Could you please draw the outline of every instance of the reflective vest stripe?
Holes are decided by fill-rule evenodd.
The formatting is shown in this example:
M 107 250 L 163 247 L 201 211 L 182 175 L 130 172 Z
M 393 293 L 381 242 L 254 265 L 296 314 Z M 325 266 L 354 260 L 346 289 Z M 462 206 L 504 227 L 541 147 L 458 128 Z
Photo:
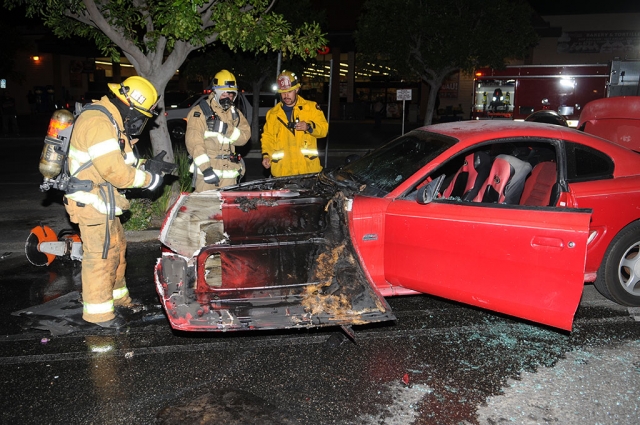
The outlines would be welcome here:
M 241 131 L 236 127 L 229 138 L 231 144 L 238 140 L 241 135 Z
M 112 312 L 114 311 L 114 304 L 112 299 L 108 301 L 103 303 L 99 303 L 95 304 L 83 302 L 83 309 L 85 313 L 90 314 L 102 314 Z
M 91 158 L 87 152 L 80 151 L 76 148 L 70 145 L 68 154 L 69 166 L 69 170 L 72 175 L 85 163 L 91 161 Z
M 302 154 L 306 156 L 318 156 L 318 152 L 316 149 L 312 149 L 302 148 L 301 151 Z
M 220 170 L 212 169 L 219 178 L 235 178 L 239 176 L 241 171 L 237 170 L 229 170 L 231 169 Z M 202 173 L 199 168 L 196 168 L 196 172 L 200 175 L 202 175 Z M 193 170 L 190 171 L 193 172 Z
M 120 152 L 120 147 L 118 142 L 116 139 L 112 138 L 96 144 L 89 147 L 88 152 L 91 159 L 95 159 L 99 157 L 110 153 L 115 151 Z
M 135 165 L 137 162 L 137 158 L 133 152 L 126 152 L 124 158 L 124 162 L 128 165 Z
M 213 138 L 217 139 L 219 143 L 224 144 L 229 144 L 233 143 L 233 141 L 237 140 L 237 136 L 235 140 L 231 140 L 231 139 L 218 132 L 205 131 L 204 133 L 204 137 L 205 139 L 209 138 Z
M 128 288 L 125 286 L 123 286 L 123 287 L 115 289 L 113 289 L 113 299 L 120 299 L 126 297 L 129 293 Z
M 274 160 L 279 160 L 285 157 L 284 151 L 276 151 L 271 155 L 271 159 Z
M 206 131 L 204 133 L 204 137 L 205 139 L 210 138 L 217 138 L 218 132 Z
M 103 201 L 97 194 L 81 191 L 73 193 L 64 195 L 68 198 L 80 203 L 93 206 L 96 210 L 103 214 L 108 214 L 109 210 L 108 204 Z M 115 209 L 115 215 L 122 215 L 122 209 L 116 206 Z
M 206 154 L 202 154 L 195 158 L 194 159 L 194 163 L 198 166 L 210 161 L 208 155 Z
M 87 162 L 91 160 L 89 153 L 82 151 L 79 150 L 73 146 L 70 146 L 68 156 L 73 159 L 77 161 L 82 163 Z
M 135 170 L 135 175 L 132 187 L 137 188 L 139 188 L 143 186 L 145 182 L 147 173 L 145 171 L 138 169 Z

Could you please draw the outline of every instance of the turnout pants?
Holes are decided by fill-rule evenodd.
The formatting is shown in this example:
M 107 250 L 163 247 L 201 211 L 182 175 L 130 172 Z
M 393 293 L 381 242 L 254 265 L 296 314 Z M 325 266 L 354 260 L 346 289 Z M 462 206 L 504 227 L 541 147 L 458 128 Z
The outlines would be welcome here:
M 118 217 L 109 221 L 110 241 L 106 259 L 102 259 L 106 235 L 106 216 L 101 224 L 96 224 L 94 220 L 89 220 L 89 224 L 83 222 L 82 217 L 77 217 L 83 244 L 82 278 L 83 319 L 92 323 L 108 321 L 114 318 L 114 305 L 127 305 L 131 303 L 125 281 L 126 259 L 126 241 L 122 225 Z

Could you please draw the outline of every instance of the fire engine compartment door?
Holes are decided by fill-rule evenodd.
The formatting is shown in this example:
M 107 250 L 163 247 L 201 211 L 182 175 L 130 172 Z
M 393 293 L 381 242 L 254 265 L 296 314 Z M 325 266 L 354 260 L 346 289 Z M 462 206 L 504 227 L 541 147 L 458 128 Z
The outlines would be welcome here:
M 397 200 L 389 205 L 385 223 L 385 275 L 388 282 L 408 288 L 571 331 L 574 315 L 580 300 L 584 285 L 584 271 L 589 224 L 591 214 L 590 210 L 510 206 L 505 205 L 438 201 L 423 205 L 410 201 Z
M 582 107 L 592 100 L 598 99 L 604 96 L 606 77 L 585 78 L 569 76 L 565 78 L 518 78 L 514 102 L 514 119 L 524 119 L 532 113 L 541 109 L 549 109 L 557 112 L 569 120 L 578 120 Z

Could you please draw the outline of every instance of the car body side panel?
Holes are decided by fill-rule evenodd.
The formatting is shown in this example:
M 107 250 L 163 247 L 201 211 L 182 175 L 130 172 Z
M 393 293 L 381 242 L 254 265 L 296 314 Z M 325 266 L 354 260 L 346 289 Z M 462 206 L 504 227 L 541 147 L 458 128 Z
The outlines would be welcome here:
M 570 183 L 569 187 L 574 201 L 574 206 L 581 208 L 587 208 L 593 211 L 590 229 L 597 232 L 596 238 L 589 244 L 585 269 L 586 273 L 596 273 L 601 265 L 604 255 L 611 241 L 622 228 L 637 220 L 640 209 L 640 176 Z M 626 205 L 622 209 L 621 205 Z
M 385 231 L 385 276 L 389 282 L 412 289 L 564 329 L 569 330 L 583 290 L 584 269 L 590 212 L 585 210 L 509 207 L 492 204 L 473 205 L 468 203 L 446 202 L 433 202 L 427 205 L 420 205 L 412 201 L 397 200 L 388 207 Z
M 385 299 L 370 285 L 350 239 L 345 206 L 347 202 L 342 193 L 307 190 L 303 197 L 297 190 L 254 190 L 253 192 L 210 191 L 185 195 L 176 203 L 163 226 L 160 239 L 171 252 L 166 251 L 156 266 L 156 288 L 173 329 L 189 331 L 229 331 L 255 329 L 281 329 L 302 327 L 343 326 L 393 320 L 394 316 Z

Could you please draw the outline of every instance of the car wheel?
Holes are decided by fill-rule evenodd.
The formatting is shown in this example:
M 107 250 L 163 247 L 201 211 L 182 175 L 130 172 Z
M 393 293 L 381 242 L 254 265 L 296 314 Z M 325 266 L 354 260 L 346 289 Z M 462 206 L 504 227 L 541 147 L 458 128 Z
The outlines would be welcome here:
M 636 222 L 623 229 L 613 240 L 605 255 L 595 283 L 596 289 L 605 297 L 619 304 L 629 306 L 640 306 L 640 223 Z
M 170 137 L 173 143 L 183 143 L 184 141 L 186 130 L 186 123 L 184 122 L 176 121 L 168 123 L 168 129 Z

